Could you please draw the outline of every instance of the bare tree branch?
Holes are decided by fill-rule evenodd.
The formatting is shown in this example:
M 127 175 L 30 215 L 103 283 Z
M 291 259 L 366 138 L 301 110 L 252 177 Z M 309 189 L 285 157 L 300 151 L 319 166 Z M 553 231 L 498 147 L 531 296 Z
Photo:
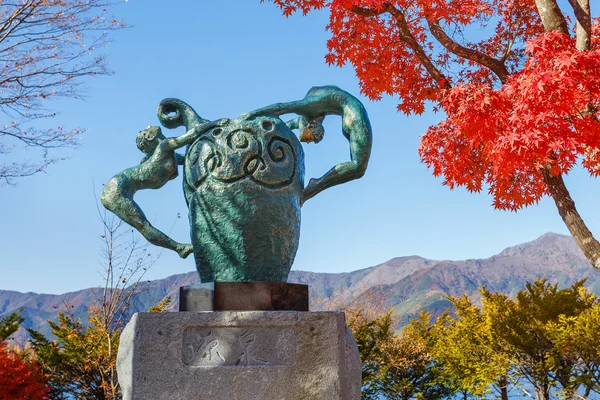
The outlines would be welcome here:
M 42 158 L 42 161 L 37 163 L 25 162 L 20 162 L 6 163 L 0 166 L 0 184 L 15 186 L 15 180 L 19 178 L 31 176 L 45 171 L 48 166 L 57 162 L 58 160 L 50 158 Z
M 87 77 L 111 74 L 102 55 L 96 54 L 97 50 L 107 44 L 109 32 L 126 27 L 123 23 L 107 15 L 107 10 L 116 3 L 111 0 L 22 0 L 24 1 L 2 2 L 0 9 L 0 114 L 5 116 L 0 119 L 0 143 L 3 147 L 2 155 L 18 151 L 22 146 L 43 149 L 44 161 L 33 163 L 26 161 L 0 162 L 0 184 L 15 184 L 18 178 L 42 172 L 50 165 L 60 159 L 46 159 L 46 150 L 61 147 L 74 147 L 78 145 L 78 139 L 83 130 L 78 128 L 67 130 L 61 127 L 50 129 L 40 129 L 34 121 L 53 117 L 57 114 L 47 109 L 48 100 L 52 98 L 80 98 L 84 95 L 83 80 Z

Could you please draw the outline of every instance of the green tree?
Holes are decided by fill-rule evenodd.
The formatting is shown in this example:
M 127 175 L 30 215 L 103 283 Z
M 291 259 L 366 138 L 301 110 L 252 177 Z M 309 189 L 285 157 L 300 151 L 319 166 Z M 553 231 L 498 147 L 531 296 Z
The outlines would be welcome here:
M 585 290 L 584 285 L 585 280 L 579 281 L 568 288 L 559 290 L 557 285 L 552 285 L 541 279 L 537 279 L 534 283 L 527 283 L 525 289 L 519 292 L 514 300 L 504 294 L 491 292 L 482 287 L 483 303 L 482 312 L 489 320 L 493 339 L 502 345 L 506 354 L 514 357 L 519 374 L 535 388 L 537 398 L 541 400 L 549 400 L 551 388 L 558 384 L 565 398 L 573 398 L 581 383 L 576 360 L 567 356 L 557 339 L 557 329 L 564 318 L 578 318 L 595 304 L 597 298 Z
M 20 315 L 22 308 L 0 319 L 0 343 L 6 340 L 18 330 L 21 326 L 25 319 L 25 318 Z
M 391 310 L 385 313 L 350 312 L 349 325 L 355 334 L 363 364 L 363 399 L 439 399 L 451 396 L 486 398 L 494 395 L 504 400 L 509 399 L 509 390 L 525 380 L 534 387 L 536 400 L 549 400 L 551 394 L 569 399 L 578 399 L 583 392 L 586 398 L 593 392 L 600 392 L 600 306 L 596 296 L 585 289 L 583 280 L 563 289 L 540 278 L 517 293 L 514 299 L 503 293 L 497 293 L 481 288 L 482 306 L 478 307 L 466 296 L 456 298 L 448 297 L 453 306 L 453 313 L 445 312 L 432 324 L 429 313 L 423 312 L 398 334 L 394 332 Z
M 140 292 L 139 285 L 148 269 L 153 265 L 157 258 L 152 256 L 145 241 L 140 241 L 140 236 L 124 225 L 122 221 L 99 210 L 99 215 L 103 225 L 103 232 L 100 238 L 102 245 L 101 253 L 104 281 L 101 287 L 95 289 L 95 300 L 88 310 L 88 322 L 84 323 L 68 313 L 59 313 L 57 322 L 49 321 L 54 340 L 50 340 L 39 332 L 30 329 L 31 341 L 39 360 L 53 387 L 52 398 L 58 399 L 75 398 L 79 399 L 110 400 L 120 399 L 121 395 L 116 370 L 116 360 L 120 334 L 128 317 L 132 314 L 130 308 L 134 295 Z M 169 301 L 165 299 L 153 307 L 159 310 L 166 308 Z
M 434 356 L 432 349 L 433 335 L 429 313 L 421 312 L 417 318 L 411 321 L 409 325 L 403 328 L 400 334 L 395 336 L 390 340 L 382 344 L 382 351 L 379 374 L 379 378 L 377 382 L 378 392 L 385 398 L 390 400 L 429 399 L 440 399 L 453 397 L 455 391 L 452 384 L 447 380 L 440 363 Z
M 60 312 L 58 316 L 58 322 L 48 321 L 54 340 L 50 340 L 40 333 L 28 328 L 31 338 L 31 342 L 39 362 L 50 379 L 52 387 L 51 398 L 56 399 L 115 400 L 122 398 L 116 374 L 116 357 L 118 349 L 119 339 L 122 329 L 121 325 L 112 326 L 106 323 L 106 318 L 101 308 L 93 306 L 88 310 L 89 316 L 88 324 L 83 324 L 80 319 L 76 319 L 71 315 Z M 152 312 L 164 312 L 171 301 L 169 296 L 148 309 Z M 123 309 L 119 311 L 126 313 L 128 309 Z
M 561 316 L 558 322 L 553 325 L 551 331 L 558 357 L 568 359 L 572 368 L 572 377 L 574 385 L 582 385 L 584 397 L 588 398 L 591 392 L 600 393 L 600 304 L 596 303 L 591 308 L 587 309 L 577 316 Z
M 166 312 L 171 304 L 172 300 L 171 296 L 167 296 L 154 305 L 149 308 L 147 312 Z
M 513 358 L 499 342 L 494 340 L 487 318 L 483 315 L 482 310 L 464 295 L 459 298 L 447 297 L 452 303 L 455 312 L 455 316 L 445 313 L 437 319 L 432 329 L 434 338 L 433 353 L 440 364 L 449 381 L 456 383 L 456 390 L 463 393 L 469 393 L 476 397 L 483 398 L 490 393 L 492 387 L 502 400 L 508 400 L 509 383 L 514 382 L 515 378 L 512 373 Z
M 355 337 L 358 347 L 362 364 L 362 400 L 387 399 L 391 400 L 426 399 L 441 399 L 452 395 L 453 391 L 443 377 L 439 364 L 434 358 L 431 352 L 430 342 L 431 329 L 429 322 L 430 316 L 426 313 L 421 314 L 398 334 L 394 330 L 395 325 L 392 316 L 392 310 L 380 312 L 364 308 L 347 310 L 348 324 Z
M 346 311 L 349 327 L 352 331 L 357 344 L 362 365 L 362 399 L 365 400 L 377 399 L 379 395 L 379 371 L 381 367 L 382 346 L 393 338 L 394 334 L 392 316 L 391 311 L 380 313 L 363 308 L 355 308 Z
M 109 351 L 108 347 L 113 343 L 118 343 L 119 328 L 106 333 L 101 318 L 95 309 L 90 309 L 89 325 L 85 326 L 81 321 L 68 314 L 59 313 L 58 322 L 48 321 L 55 340 L 49 340 L 40 333 L 32 329 L 28 329 L 37 357 L 45 372 L 49 377 L 53 389 L 51 394 L 53 399 L 65 399 L 69 398 L 103 400 L 120 398 L 119 392 L 111 390 L 114 384 L 111 380 L 117 377 L 110 372 L 115 368 L 116 360 L 116 347 Z M 111 341 L 106 340 L 107 335 L 111 335 Z

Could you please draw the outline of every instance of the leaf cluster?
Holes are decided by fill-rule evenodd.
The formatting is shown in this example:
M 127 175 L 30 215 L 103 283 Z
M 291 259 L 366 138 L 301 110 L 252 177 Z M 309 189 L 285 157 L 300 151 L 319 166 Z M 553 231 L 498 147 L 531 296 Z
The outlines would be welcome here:
M 28 361 L 20 357 L 14 352 L 7 349 L 5 343 L 0 343 L 0 398 L 5 399 L 48 399 L 50 388 L 46 383 L 46 379 L 39 366 L 34 362 Z
M 29 356 L 29 354 L 14 347 L 9 349 L 7 345 L 6 340 L 21 327 L 25 319 L 20 315 L 21 309 L 0 319 L 0 399 L 48 399 L 50 388 L 47 384 L 45 376 L 35 359 Z
M 482 290 L 483 301 L 482 310 L 494 340 L 503 346 L 503 354 L 512 356 L 511 365 L 513 371 L 532 385 L 540 398 L 549 398 L 552 389 L 556 388 L 561 395 L 571 399 L 580 389 L 587 393 L 598 392 L 600 388 L 597 384 L 598 374 L 597 364 L 598 358 L 590 349 L 600 349 L 600 336 L 588 330 L 600 322 L 593 319 L 599 315 L 600 305 L 596 296 L 586 290 L 584 286 L 585 280 L 578 281 L 568 288 L 559 289 L 557 284 L 548 284 L 546 280 L 538 279 L 532 283 L 527 283 L 526 288 L 518 293 L 514 300 L 505 295 Z
M 452 394 L 453 390 L 443 381 L 438 364 L 432 356 L 428 342 L 428 316 L 422 314 L 421 319 L 414 321 L 397 336 L 391 311 L 373 314 L 367 312 L 363 309 L 353 309 L 346 312 L 349 316 L 348 325 L 353 332 L 359 351 L 362 367 L 362 398 L 366 400 L 384 399 L 443 398 Z
M 350 309 L 349 325 L 355 335 L 363 365 L 363 399 L 440 399 L 455 396 L 482 398 L 496 397 L 506 400 L 514 390 L 524 390 L 523 384 L 534 388 L 536 399 L 547 400 L 551 395 L 572 399 L 582 394 L 587 398 L 592 393 L 600 394 L 600 305 L 597 297 L 585 289 L 583 280 L 563 289 L 539 279 L 529 284 L 514 297 L 481 288 L 481 307 L 466 296 L 456 298 L 448 297 L 454 307 L 432 322 L 428 313 L 422 312 L 398 333 L 394 331 L 394 325 L 391 311 L 373 315 Z
M 116 353 L 120 331 L 116 330 L 107 331 L 101 322 L 102 320 L 94 309 L 90 309 L 89 325 L 84 326 L 81 321 L 66 313 L 59 313 L 57 322 L 49 321 L 52 334 L 56 340 L 50 340 L 40 333 L 32 329 L 28 329 L 33 347 L 45 373 L 50 377 L 50 382 L 53 388 L 52 397 L 58 399 L 68 398 L 87 399 L 111 399 L 120 398 L 113 395 L 111 378 L 115 376 L 112 372 L 116 367 Z
M 167 296 L 152 306 L 148 309 L 148 312 L 167 312 L 172 302 L 172 298 L 171 296 Z
M 0 318 L 0 343 L 5 341 L 20 328 L 25 319 L 25 318 L 20 315 L 22 309 L 10 314 L 4 317 Z

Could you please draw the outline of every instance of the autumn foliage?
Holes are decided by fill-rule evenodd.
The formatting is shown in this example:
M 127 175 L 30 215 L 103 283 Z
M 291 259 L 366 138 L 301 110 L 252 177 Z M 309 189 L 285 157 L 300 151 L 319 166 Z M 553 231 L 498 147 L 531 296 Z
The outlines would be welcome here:
M 588 150 L 600 147 L 600 124 L 595 113 L 584 111 L 592 104 L 600 104 L 600 50 L 582 52 L 575 49 L 575 40 L 559 32 L 550 32 L 529 41 L 524 52 L 528 57 L 521 71 L 510 75 L 506 83 L 496 90 L 491 86 L 466 83 L 457 85 L 445 91 L 441 103 L 449 118 L 428 130 L 422 141 L 420 153 L 424 161 L 432 167 L 435 175 L 443 175 L 448 186 L 462 185 L 473 191 L 480 191 L 487 182 L 494 197 L 494 207 L 513 210 L 537 201 L 548 191 L 540 170 L 549 164 L 554 175 L 569 172 L 579 159 L 583 156 L 583 165 L 595 176 L 599 174 L 600 153 Z
M 494 208 L 514 211 L 537 202 L 544 194 L 552 197 L 565 224 L 593 266 L 600 269 L 600 243 L 594 238 L 576 209 L 562 178 L 579 162 L 594 176 L 600 175 L 600 49 L 598 45 L 600 21 L 592 18 L 589 0 L 569 0 L 560 4 L 555 0 L 271 0 L 288 16 L 298 11 L 304 14 L 316 9 L 327 8 L 330 12 L 327 62 L 332 65 L 352 64 L 360 81 L 361 92 L 375 101 L 385 95 L 393 95 L 399 98 L 398 110 L 406 114 L 422 114 L 428 105 L 446 114 L 447 119 L 430 127 L 423 136 L 419 151 L 422 161 L 451 188 L 462 186 L 475 193 L 487 189 L 492 196 Z
M 458 0 L 430 1 L 330 0 L 294 1 L 274 0 L 287 16 L 298 10 L 304 12 L 325 7 L 331 9 L 327 62 L 339 66 L 349 63 L 354 66 L 363 93 L 371 99 L 379 99 L 384 95 L 399 96 L 398 110 L 407 114 L 424 112 L 427 100 L 447 113 L 447 119 L 431 127 L 423 137 L 419 155 L 449 187 L 463 186 L 472 191 L 480 191 L 487 183 L 496 208 L 514 210 L 532 204 L 548 193 L 539 170 L 549 164 L 555 174 L 568 172 L 581 156 L 584 165 L 594 175 L 599 174 L 600 153 L 589 150 L 600 146 L 600 124 L 596 113 L 600 102 L 600 51 L 596 45 L 590 51 L 578 51 L 574 38 L 556 31 L 546 33 L 533 0 Z M 490 36 L 475 42 L 459 43 L 458 37 L 465 37 L 472 26 L 482 26 Z M 594 34 L 600 29 L 596 21 Z M 454 30 L 453 38 L 447 31 Z
M 352 330 L 357 343 L 362 364 L 362 400 L 388 400 L 480 398 L 506 399 L 528 397 L 543 400 L 558 398 L 573 399 L 593 399 L 600 391 L 600 310 L 599 298 L 585 288 L 585 280 L 576 282 L 569 287 L 562 288 L 537 278 L 513 296 L 480 288 L 480 299 L 476 301 L 464 295 L 458 298 L 446 297 L 452 307 L 435 319 L 424 309 L 407 325 L 397 331 L 392 312 L 364 313 L 365 305 L 346 311 L 349 326 Z
M 32 399 L 37 400 L 48 399 L 50 388 L 46 385 L 44 376 L 39 367 L 33 362 L 26 361 L 12 351 L 7 349 L 5 343 L 0 343 L 0 399 L 13 399 L 17 400 Z

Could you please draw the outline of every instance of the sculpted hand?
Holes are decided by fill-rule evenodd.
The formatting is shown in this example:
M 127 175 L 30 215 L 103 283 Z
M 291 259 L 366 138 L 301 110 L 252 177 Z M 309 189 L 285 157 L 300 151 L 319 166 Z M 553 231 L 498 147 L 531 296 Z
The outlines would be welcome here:
M 182 244 L 178 246 L 177 246 L 176 250 L 180 257 L 184 259 L 188 257 L 191 252 L 192 254 L 193 248 L 191 244 Z

